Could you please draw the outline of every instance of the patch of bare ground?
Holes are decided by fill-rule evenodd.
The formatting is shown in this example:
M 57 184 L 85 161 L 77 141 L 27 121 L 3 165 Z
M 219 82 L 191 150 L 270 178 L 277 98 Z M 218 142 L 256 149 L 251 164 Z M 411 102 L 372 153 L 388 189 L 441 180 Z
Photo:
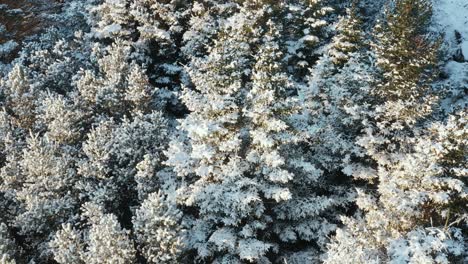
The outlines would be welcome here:
M 23 42 L 27 37 L 39 32 L 51 23 L 47 18 L 47 14 L 50 14 L 56 12 L 60 9 L 62 0 L 0 0 L 0 45 L 12 40 L 19 44 L 13 52 L 2 58 L 0 56 L 0 61 L 7 62 L 12 60 L 20 49 Z

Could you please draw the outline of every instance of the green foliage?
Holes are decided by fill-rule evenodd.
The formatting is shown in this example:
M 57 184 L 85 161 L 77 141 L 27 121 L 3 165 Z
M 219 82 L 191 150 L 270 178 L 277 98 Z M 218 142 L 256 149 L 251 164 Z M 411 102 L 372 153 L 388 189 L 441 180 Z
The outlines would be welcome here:
M 430 22 L 432 11 L 432 7 L 430 2 L 425 0 L 396 0 L 393 4 L 386 7 L 384 20 L 377 22 L 374 49 L 377 56 L 377 64 L 382 70 L 382 84 L 378 86 L 377 94 L 384 100 L 410 100 L 417 101 L 428 93 L 430 88 L 430 84 L 436 75 L 438 50 L 440 45 L 439 41 L 434 41 L 427 29 Z

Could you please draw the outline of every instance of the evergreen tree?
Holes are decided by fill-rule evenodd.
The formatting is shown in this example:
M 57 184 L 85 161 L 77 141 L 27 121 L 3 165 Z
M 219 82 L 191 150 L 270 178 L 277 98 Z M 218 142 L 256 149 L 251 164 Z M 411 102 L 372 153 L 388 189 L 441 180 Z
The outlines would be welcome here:
M 47 256 L 45 243 L 50 233 L 54 232 L 61 224 L 71 218 L 77 205 L 77 193 L 73 186 L 77 180 L 75 171 L 73 167 L 73 150 L 68 149 L 46 138 L 40 138 L 32 135 L 28 140 L 28 145 L 20 159 L 5 166 L 0 173 L 3 181 L 2 188 L 7 189 L 18 203 L 19 209 L 14 221 L 14 226 L 18 229 L 18 233 L 23 236 L 26 242 L 23 246 L 29 255 L 30 259 L 36 259 L 34 252 L 39 251 L 42 258 Z
M 361 192 L 356 204 L 364 211 L 364 215 L 353 218 L 345 218 L 346 229 L 337 231 L 337 242 L 330 245 L 327 263 L 384 262 L 401 263 L 456 263 L 466 257 L 466 246 L 464 240 L 466 233 L 466 205 L 467 196 L 465 175 L 466 151 L 466 143 L 461 138 L 466 136 L 466 128 L 462 128 L 466 112 L 456 116 L 452 116 L 446 124 L 434 123 L 430 129 L 430 133 L 414 141 L 415 148 L 412 153 L 401 155 L 398 160 L 387 162 L 388 169 L 379 168 L 377 176 L 380 182 L 377 190 L 379 197 Z M 452 131 L 458 131 L 454 135 Z
M 0 83 L 4 99 L 3 102 L 3 106 L 9 115 L 11 117 L 15 127 L 22 129 L 27 132 L 28 130 L 33 128 L 35 120 L 35 116 L 36 100 L 38 95 L 36 90 L 30 79 L 29 72 L 25 67 L 17 63 L 9 73 L 6 79 Z
M 90 107 L 95 107 L 98 113 L 121 116 L 127 112 L 130 105 L 122 103 L 125 97 L 125 93 L 128 86 L 128 82 L 127 78 L 130 74 L 129 55 L 130 57 L 130 47 L 122 42 L 119 42 L 112 45 L 108 50 L 109 53 L 102 56 L 98 53 L 98 66 L 97 64 L 98 73 L 96 74 L 90 70 L 87 70 L 82 73 L 82 77 L 78 80 L 77 85 L 80 95 Z
M 16 262 L 14 258 L 16 254 L 16 246 L 13 240 L 11 239 L 7 225 L 3 223 L 0 223 L 0 263 L 3 264 L 16 264 Z
M 111 214 L 105 214 L 103 208 L 93 203 L 87 203 L 83 205 L 83 215 L 86 220 L 87 232 L 79 231 L 68 225 L 64 225 L 62 230 L 57 233 L 54 239 L 50 244 L 51 249 L 54 254 L 55 260 L 59 263 L 92 263 L 96 264 L 125 263 L 133 263 L 136 259 L 136 252 L 132 241 L 129 236 L 129 232 L 121 227 L 115 215 Z
M 196 90 L 185 89 L 182 99 L 191 112 L 179 125 L 187 134 L 182 134 L 170 144 L 167 164 L 173 167 L 178 176 L 183 178 L 183 184 L 179 191 L 183 204 L 196 208 L 199 215 L 193 224 L 190 246 L 197 251 L 198 258 L 220 262 L 234 261 L 243 258 L 260 259 L 271 246 L 254 239 L 243 239 L 241 244 L 236 241 L 242 219 L 261 218 L 264 209 L 258 196 L 254 182 L 242 176 L 247 169 L 240 156 L 243 139 L 240 122 L 242 106 L 238 105 L 245 89 L 243 79 L 247 77 L 251 62 L 250 61 L 251 48 L 248 44 L 249 39 L 255 32 L 250 30 L 255 19 L 255 13 L 246 10 L 233 16 L 224 26 L 223 33 L 210 49 L 208 57 L 195 59 L 189 73 Z M 256 246 L 252 256 L 247 255 L 249 241 Z M 260 222 L 257 228 L 262 228 Z
M 466 199 L 465 183 L 457 178 L 457 174 L 449 173 L 441 167 L 441 161 L 446 158 L 431 151 L 434 145 L 444 144 L 444 140 L 438 141 L 427 140 L 431 137 L 426 131 L 427 127 L 420 124 L 431 112 L 434 96 L 431 90 L 431 79 L 434 72 L 437 46 L 424 37 L 425 31 L 430 15 L 430 4 L 426 1 L 417 1 L 397 0 L 392 8 L 387 11 L 387 20 L 378 27 L 377 43 L 375 49 L 377 64 L 382 71 L 381 82 L 372 92 L 375 96 L 368 124 L 364 134 L 356 142 L 366 149 L 375 169 L 366 177 L 372 187 L 359 190 L 356 202 L 361 211 L 353 218 L 344 218 L 346 228 L 337 232 L 336 240 L 330 247 L 327 263 L 346 263 L 365 262 L 373 263 L 390 262 L 394 263 L 403 262 L 416 263 L 420 262 L 437 263 L 446 263 L 450 260 L 460 259 L 463 248 L 460 229 L 448 227 L 447 223 L 459 221 L 459 217 L 449 216 L 445 207 L 456 207 L 460 200 Z M 359 177 L 360 171 L 349 171 Z M 458 170 L 456 163 L 450 169 Z
M 138 208 L 133 219 L 133 224 L 136 235 L 136 240 L 139 245 L 142 254 L 149 263 L 173 263 L 177 261 L 183 248 L 183 231 L 180 225 L 180 221 L 182 217 L 182 212 L 176 208 L 175 200 L 171 200 L 174 196 L 165 195 L 160 192 L 150 193 L 147 199 L 143 201 L 139 209 Z
M 293 151 L 300 146 L 289 123 L 291 114 L 297 110 L 297 105 L 288 95 L 291 84 L 286 65 L 289 54 L 281 52 L 288 49 L 289 42 L 283 38 L 283 12 L 279 3 L 270 5 L 263 3 L 244 3 L 239 12 L 226 20 L 224 31 L 219 34 L 220 38 L 215 41 L 207 58 L 195 58 L 189 73 L 196 91 L 188 90 L 182 98 L 192 112 L 180 125 L 187 132 L 171 143 L 168 162 L 187 185 L 180 190 L 184 204 L 198 209 L 199 215 L 192 230 L 192 247 L 198 250 L 199 257 L 212 258 L 219 262 L 242 261 L 261 262 L 278 258 L 278 252 L 285 254 L 286 248 L 306 240 L 312 252 L 312 244 L 319 241 L 324 246 L 326 235 L 334 229 L 334 224 L 327 221 L 326 211 L 342 203 L 342 199 L 310 194 L 320 181 L 321 171 L 300 158 L 301 151 Z M 250 54 L 254 54 L 252 62 L 248 60 Z M 313 256 L 316 260 L 318 254 L 314 252 Z M 263 32 L 262 27 L 269 29 Z
M 88 207 L 85 213 L 91 226 L 89 229 L 89 234 L 85 241 L 88 245 L 87 249 L 84 254 L 84 263 L 91 263 L 99 264 L 103 263 L 131 263 L 135 261 L 135 251 L 133 242 L 129 236 L 129 231 L 123 229 L 115 216 L 111 214 L 102 214 L 102 209 L 98 210 Z
M 432 11 L 431 2 L 426 0 L 410 1 L 399 0 L 394 2 L 394 7 L 388 7 L 385 15 L 384 21 L 379 21 L 376 27 L 376 42 L 373 46 L 377 57 L 377 65 L 382 71 L 382 81 L 377 90 L 377 94 L 383 98 L 394 101 L 401 100 L 403 101 L 412 99 L 416 101 L 426 95 L 433 76 L 433 72 L 437 58 L 438 42 L 434 42 L 430 40 L 427 29 L 430 22 Z
M 164 1 L 136 0 L 130 6 L 130 12 L 135 20 L 139 36 L 136 46 L 144 51 L 146 55 L 145 58 L 150 59 L 151 78 L 159 87 L 168 89 L 169 91 L 178 90 L 180 85 L 180 76 L 183 70 L 181 63 L 185 62 L 180 54 L 182 46 L 182 37 L 187 28 L 189 12 L 193 1 L 182 1 L 178 0 Z
M 145 155 L 150 155 L 155 158 L 160 157 L 165 147 L 164 141 L 167 136 L 166 122 L 159 112 L 155 112 L 146 115 L 140 114 L 136 115 L 133 120 L 124 119 L 122 123 L 118 123 L 112 120 L 104 120 L 88 134 L 88 138 L 83 144 L 84 159 L 80 161 L 78 170 L 81 177 L 80 187 L 85 196 L 95 203 L 116 214 L 120 217 L 128 217 L 130 206 L 134 205 L 137 201 L 138 194 L 136 178 L 137 166 L 144 159 Z M 157 183 L 157 179 L 152 179 Z
M 48 94 L 41 101 L 37 109 L 37 128 L 45 130 L 45 136 L 49 139 L 59 144 L 73 145 L 79 142 L 83 137 L 84 127 L 89 121 L 89 117 L 80 104 L 77 100 L 76 95 L 72 95 L 68 98 L 60 95 Z
M 105 0 L 95 6 L 91 5 L 91 13 L 90 11 L 91 19 L 92 33 L 96 38 L 101 39 L 110 40 L 111 42 L 115 40 L 131 40 L 136 37 L 136 27 L 135 22 L 131 14 L 129 8 L 132 1 L 128 0 Z
M 64 224 L 60 230 L 56 232 L 54 239 L 48 244 L 52 253 L 53 253 L 54 259 L 57 263 L 63 263 L 80 264 L 84 263 L 83 259 L 85 245 L 82 240 L 82 236 L 81 232 L 77 230 L 70 224 Z
M 127 52 L 128 60 L 130 56 L 138 65 L 145 65 L 149 81 L 157 87 L 161 96 L 159 104 L 164 105 L 168 103 L 169 110 L 178 115 L 181 110 L 174 93 L 179 91 L 184 72 L 182 65 L 187 62 L 180 56 L 182 45 L 182 37 L 187 28 L 189 18 L 192 1 L 152 1 L 144 0 L 126 1 L 105 1 L 95 7 L 92 11 L 94 24 L 92 30 L 94 38 L 104 44 L 119 42 L 130 48 Z
M 358 2 L 354 1 L 349 8 L 346 8 L 346 15 L 340 19 L 338 23 L 336 28 L 337 34 L 332 40 L 331 47 L 328 53 L 336 65 L 341 66 L 348 61 L 351 53 L 355 52 L 364 47 L 363 22 L 359 16 L 357 3 Z
M 183 41 L 182 51 L 187 58 L 198 57 L 205 55 L 208 51 L 208 47 L 212 46 L 213 42 L 216 38 L 216 35 L 222 30 L 222 26 L 226 21 L 226 19 L 234 14 L 234 13 L 239 11 L 239 5 L 237 2 L 229 0 L 218 1 L 208 0 L 202 1 L 194 1 L 191 8 L 191 15 L 188 22 L 188 27 L 183 36 L 184 43 Z
M 327 25 L 331 22 L 329 15 L 334 11 L 332 7 L 328 5 L 328 1 L 324 0 L 313 1 L 303 0 L 295 0 L 293 1 L 284 1 L 284 13 L 285 24 L 289 26 L 285 31 L 284 36 L 288 45 L 286 58 L 288 62 L 288 67 L 289 73 L 293 75 L 297 81 L 301 83 L 307 81 L 303 78 L 307 75 L 309 68 L 314 66 L 319 57 L 324 53 L 321 47 L 325 42 L 329 29 Z

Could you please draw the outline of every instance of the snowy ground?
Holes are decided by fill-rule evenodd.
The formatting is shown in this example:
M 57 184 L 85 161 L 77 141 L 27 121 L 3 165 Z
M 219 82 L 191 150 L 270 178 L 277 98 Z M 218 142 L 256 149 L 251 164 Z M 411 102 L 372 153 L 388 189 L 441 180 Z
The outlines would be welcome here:
M 451 108 L 456 104 L 466 104 L 466 92 L 468 89 L 468 0 L 433 0 L 434 4 L 434 19 L 439 31 L 445 32 L 445 39 L 449 49 L 449 56 L 453 57 L 454 55 L 462 53 L 465 61 L 461 60 L 459 55 L 457 61 L 453 60 L 449 61 L 445 67 L 446 71 L 449 75 L 448 84 L 455 88 L 454 94 L 455 98 L 452 102 L 446 102 L 446 107 Z M 457 31 L 460 36 L 455 36 Z
M 468 59 L 468 0 L 434 0 L 434 12 L 435 18 L 444 28 L 446 33 L 446 37 L 449 41 L 453 41 L 456 39 L 455 35 L 455 31 L 458 31 L 462 37 L 460 46 L 461 46 L 463 54 L 464 54 L 466 59 Z

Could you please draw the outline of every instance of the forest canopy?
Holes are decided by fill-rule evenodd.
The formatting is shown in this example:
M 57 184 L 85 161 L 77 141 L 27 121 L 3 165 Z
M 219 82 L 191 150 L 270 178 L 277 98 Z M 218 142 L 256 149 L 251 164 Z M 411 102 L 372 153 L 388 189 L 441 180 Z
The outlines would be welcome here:
M 230 264 L 253 263 L 324 264 L 389 263 L 468 263 L 468 134 L 467 123 L 468 59 L 468 6 L 464 0 L 119 0 L 5 1 L 0 2 L 0 264 L 209 263 Z

